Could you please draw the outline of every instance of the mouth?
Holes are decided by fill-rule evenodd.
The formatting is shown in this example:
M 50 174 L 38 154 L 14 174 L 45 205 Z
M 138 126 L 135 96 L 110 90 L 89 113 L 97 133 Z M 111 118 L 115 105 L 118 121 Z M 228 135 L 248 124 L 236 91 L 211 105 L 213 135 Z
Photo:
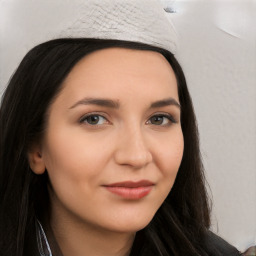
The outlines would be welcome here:
M 125 199 L 133 200 L 137 200 L 142 198 L 146 196 L 150 193 L 152 189 L 155 184 L 152 182 L 146 180 L 142 180 L 137 182 L 129 181 L 120 182 L 107 185 L 103 185 L 108 191 L 121 197 Z

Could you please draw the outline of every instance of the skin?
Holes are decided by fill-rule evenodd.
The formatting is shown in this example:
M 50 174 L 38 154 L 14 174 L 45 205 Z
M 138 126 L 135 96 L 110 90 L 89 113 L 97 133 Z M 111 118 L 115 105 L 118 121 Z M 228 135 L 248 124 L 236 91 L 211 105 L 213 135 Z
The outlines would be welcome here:
M 180 108 L 173 101 L 179 102 L 176 79 L 173 70 L 165 58 L 157 52 L 114 48 L 97 51 L 83 58 L 80 62 L 76 64 L 63 83 L 61 91 L 48 110 L 49 116 L 45 133 L 43 138 L 29 153 L 30 168 L 36 173 L 41 175 L 46 169 L 50 179 L 51 225 L 62 252 L 66 256 L 99 255 L 128 255 L 134 239 L 135 233 L 147 225 L 163 202 L 173 186 L 182 158 L 184 145 L 180 119 Z M 109 192 L 104 185 L 125 181 L 138 181 L 148 180 L 154 183 L 151 192 L 144 197 L 136 200 L 130 200 Z M 118 108 L 81 103 L 84 98 L 101 98 L 113 100 Z M 172 97 L 172 103 L 164 106 L 149 107 L 154 102 L 158 101 Z M 89 114 L 97 115 L 98 123 L 90 123 L 92 119 L 84 117 Z M 162 115 L 171 115 L 175 123 Z M 158 121 L 151 117 L 159 115 Z

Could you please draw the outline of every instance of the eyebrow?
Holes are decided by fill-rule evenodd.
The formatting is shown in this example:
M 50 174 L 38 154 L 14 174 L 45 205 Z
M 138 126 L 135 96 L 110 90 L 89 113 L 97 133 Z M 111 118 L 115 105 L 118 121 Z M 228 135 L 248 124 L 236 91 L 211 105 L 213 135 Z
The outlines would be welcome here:
M 155 108 L 169 106 L 173 105 L 174 106 L 179 107 L 177 108 L 181 109 L 181 107 L 179 103 L 173 98 L 168 98 L 166 99 L 160 100 L 152 103 L 150 107 L 151 108 Z
M 105 107 L 118 109 L 120 106 L 119 102 L 118 101 L 114 101 L 109 99 L 97 98 L 85 98 L 77 102 L 72 106 L 69 108 L 72 109 L 79 105 L 96 105 Z
M 80 100 L 70 107 L 70 109 L 72 109 L 80 105 L 94 105 L 111 108 L 117 109 L 120 108 L 120 104 L 118 101 L 110 100 L 112 99 L 96 98 L 85 98 L 81 100 Z M 155 108 L 161 107 L 170 106 L 172 105 L 177 107 L 180 109 L 181 107 L 179 103 L 173 98 L 169 98 L 165 99 L 153 102 L 150 106 L 150 109 Z

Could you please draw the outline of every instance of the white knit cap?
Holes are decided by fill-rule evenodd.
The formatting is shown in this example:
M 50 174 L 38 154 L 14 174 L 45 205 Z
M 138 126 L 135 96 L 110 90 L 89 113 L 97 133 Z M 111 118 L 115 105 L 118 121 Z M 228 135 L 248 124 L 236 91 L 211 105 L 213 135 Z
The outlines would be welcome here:
M 56 33 L 55 38 L 68 37 L 78 37 L 108 39 L 114 39 L 132 41 L 144 43 L 160 47 L 175 53 L 176 51 L 176 34 L 173 25 L 167 17 L 167 15 L 160 1 L 158 0 L 85 0 L 79 7 L 79 11 L 70 22 L 60 33 Z
M 19 0 L 13 6 L 16 16 L 13 18 L 16 22 L 18 37 L 22 37 L 22 44 L 29 49 L 43 42 L 59 38 L 88 38 L 111 39 L 124 40 L 144 43 L 159 47 L 168 50 L 174 54 L 176 51 L 176 34 L 173 26 L 170 20 L 170 14 L 165 12 L 161 0 L 68 0 L 46 0 L 42 1 L 24 0 Z

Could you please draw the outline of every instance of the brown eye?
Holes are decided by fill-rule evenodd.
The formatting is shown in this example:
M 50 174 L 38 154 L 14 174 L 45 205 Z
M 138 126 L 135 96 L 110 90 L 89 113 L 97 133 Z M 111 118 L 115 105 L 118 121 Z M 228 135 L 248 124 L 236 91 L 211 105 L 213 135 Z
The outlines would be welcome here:
M 175 119 L 170 115 L 164 114 L 166 115 L 155 115 L 150 118 L 148 122 L 147 120 L 147 124 L 149 123 L 154 125 L 163 126 L 167 126 L 172 124 L 170 123 L 176 123 Z
M 164 118 L 163 116 L 152 116 L 154 117 L 150 118 L 151 123 L 156 125 L 160 125 L 163 124 Z
M 100 115 L 92 114 L 94 115 L 88 115 L 84 117 L 80 120 L 80 123 L 86 123 L 90 125 L 99 125 L 103 124 L 107 122 L 106 118 Z

